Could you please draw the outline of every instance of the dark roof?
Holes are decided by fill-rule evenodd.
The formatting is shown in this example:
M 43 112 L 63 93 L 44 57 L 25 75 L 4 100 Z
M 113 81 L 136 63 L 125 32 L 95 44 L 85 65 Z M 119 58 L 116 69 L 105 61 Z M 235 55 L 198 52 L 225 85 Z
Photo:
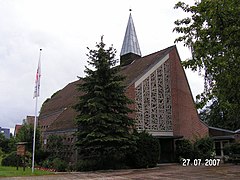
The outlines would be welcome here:
M 73 104 L 77 102 L 77 97 L 81 95 L 81 92 L 80 92 L 76 90 L 76 85 L 82 82 L 79 80 L 71 83 L 70 83 L 61 90 L 57 92 L 48 100 L 42 105 L 41 112 L 39 118 L 40 119 L 41 119 L 45 116 L 49 115 L 49 113 L 51 113 L 59 111 L 64 109 L 64 108 L 72 106 Z
M 234 133 L 235 132 L 230 130 L 219 128 L 209 126 L 209 135 L 212 137 L 222 136 L 220 137 L 224 136 L 232 136 Z
M 71 107 L 77 103 L 78 97 L 82 95 L 82 93 L 78 91 L 77 90 L 77 84 L 83 83 L 81 82 L 83 81 L 79 80 L 71 83 L 70 83 L 61 90 L 56 93 L 48 100 L 42 105 L 41 112 L 39 116 L 39 122 L 40 126 L 46 126 L 50 127 L 46 130 L 56 130 L 60 128 L 60 129 L 71 126 L 74 126 L 73 119 L 69 119 L 69 117 L 72 117 L 76 115 L 76 113 L 72 111 L 70 111 Z M 65 117 L 65 119 L 63 122 L 63 117 Z
M 49 128 L 47 130 L 51 131 L 56 130 L 62 129 L 61 130 L 67 129 L 71 129 L 75 127 L 76 127 L 75 118 L 77 115 L 77 113 L 73 108 L 69 107 L 70 108 L 66 108 L 58 117 L 57 120 L 53 122 Z
M 176 46 L 172 46 L 168 48 L 162 50 L 148 55 L 135 60 L 130 64 L 125 66 L 121 67 L 121 74 L 126 77 L 125 82 L 124 82 L 126 86 L 129 86 L 144 74 L 150 69 L 173 49 Z
M 76 85 L 83 82 L 79 80 L 70 83 L 61 90 L 56 93 L 48 100 L 43 104 L 39 118 L 40 124 L 46 124 L 50 125 L 47 131 L 60 130 L 71 128 L 75 128 L 76 126 L 74 120 L 77 114 L 72 107 L 72 106 L 76 104 L 78 100 L 78 97 L 82 95 L 82 92 L 79 92 Z M 131 64 L 121 67 L 120 74 L 126 77 L 124 84 L 127 86 L 129 86 L 137 80 L 144 74 L 164 57 L 173 49 L 177 46 L 172 46 L 162 50 L 140 58 L 133 61 Z
M 240 133 L 240 129 L 239 129 L 234 132 L 236 133 Z

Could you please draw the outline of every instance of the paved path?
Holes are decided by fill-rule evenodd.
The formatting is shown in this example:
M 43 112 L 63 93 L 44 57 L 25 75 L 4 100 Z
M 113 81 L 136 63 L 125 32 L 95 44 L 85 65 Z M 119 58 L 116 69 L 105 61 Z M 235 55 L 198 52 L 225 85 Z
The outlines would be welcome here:
M 240 165 L 225 164 L 215 167 L 207 167 L 201 166 L 195 167 L 191 166 L 185 167 L 176 164 L 174 165 L 160 165 L 159 167 L 148 169 L 141 169 L 125 170 L 107 171 L 87 172 L 57 173 L 54 175 L 39 176 L 27 177 L 0 178 L 0 179 L 27 180 L 68 180 L 72 179 L 95 180 L 143 180 L 162 179 L 166 180 L 187 179 L 191 179 L 204 180 L 208 179 L 229 180 L 233 179 L 235 180 L 240 179 Z

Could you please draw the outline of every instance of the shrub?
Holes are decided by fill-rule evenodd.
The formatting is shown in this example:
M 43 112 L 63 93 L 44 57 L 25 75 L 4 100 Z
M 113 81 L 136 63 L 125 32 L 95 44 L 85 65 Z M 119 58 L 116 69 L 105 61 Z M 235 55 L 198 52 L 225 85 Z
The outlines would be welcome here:
M 137 140 L 136 141 L 136 150 L 132 151 L 127 157 L 128 157 L 128 161 L 127 163 L 130 167 L 137 168 L 143 168 L 152 167 L 156 166 L 157 162 L 158 162 L 159 158 L 160 147 L 159 140 L 155 138 L 151 135 L 146 132 L 142 132 L 140 133 L 136 133 Z
M 49 157 L 49 153 L 40 149 L 41 150 L 37 150 L 35 156 L 35 162 L 40 165 L 42 165 L 45 160 Z
M 240 143 L 234 143 L 230 144 L 230 145 L 225 147 L 224 150 L 224 154 L 229 155 L 236 154 L 240 154 Z
M 191 161 L 194 159 L 203 159 L 201 160 L 212 158 L 213 152 L 214 152 L 213 145 L 213 140 L 208 137 L 203 137 L 205 138 L 196 139 L 194 143 L 192 143 L 188 140 L 184 139 L 185 140 L 180 140 L 176 141 L 176 157 L 178 161 L 182 158 L 187 159 L 191 159 Z
M 42 162 L 42 167 L 47 168 L 53 168 L 53 164 L 51 160 L 47 159 Z
M 31 153 L 27 151 L 26 152 L 25 157 L 20 156 L 17 156 L 16 151 L 14 151 L 4 157 L 2 160 L 2 166 L 17 166 L 17 160 L 19 160 L 18 164 L 19 166 L 23 166 L 24 158 L 25 158 L 25 165 L 26 167 L 30 167 L 32 162 L 31 159 Z
M 12 152 L 4 157 L 2 160 L 2 166 L 17 166 L 17 155 L 15 150 L 14 152 Z M 21 164 L 21 160 L 19 160 L 19 166 Z
M 67 163 L 63 160 L 59 158 L 55 158 L 52 162 L 53 168 L 54 169 L 60 172 L 65 172 L 67 168 Z
M 101 168 L 98 167 L 101 166 L 98 162 L 97 164 L 97 160 L 91 159 L 92 160 L 87 159 L 89 160 L 79 160 L 76 164 L 76 170 L 79 171 L 93 171 Z
M 193 147 L 194 145 L 194 157 L 192 158 L 197 159 L 203 159 L 201 160 L 212 158 L 213 153 L 214 151 L 213 144 L 213 140 L 208 137 L 203 137 L 205 138 L 198 139 L 195 141 Z
M 229 148 L 230 152 L 230 153 L 235 154 L 240 154 L 240 143 L 232 143 L 234 144 L 230 145 L 230 150 Z
M 180 160 L 182 158 L 188 159 L 192 159 L 194 154 L 193 153 L 193 147 L 192 143 L 188 140 L 186 139 L 182 139 L 184 140 L 180 140 L 176 141 L 176 156 L 177 160 Z

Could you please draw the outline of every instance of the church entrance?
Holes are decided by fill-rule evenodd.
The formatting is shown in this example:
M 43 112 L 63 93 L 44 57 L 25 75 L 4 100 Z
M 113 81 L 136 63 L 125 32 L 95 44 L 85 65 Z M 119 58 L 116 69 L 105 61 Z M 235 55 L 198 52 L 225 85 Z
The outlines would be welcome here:
M 160 158 L 158 163 L 170 163 L 175 162 L 176 158 L 175 160 L 175 143 L 176 139 L 180 139 L 183 137 L 181 136 L 169 136 L 171 137 L 167 136 L 159 136 L 155 138 L 158 138 L 160 145 Z
M 159 163 L 167 163 L 174 162 L 174 139 L 170 138 L 166 138 L 166 139 L 161 138 L 159 139 L 160 145 L 160 156 Z

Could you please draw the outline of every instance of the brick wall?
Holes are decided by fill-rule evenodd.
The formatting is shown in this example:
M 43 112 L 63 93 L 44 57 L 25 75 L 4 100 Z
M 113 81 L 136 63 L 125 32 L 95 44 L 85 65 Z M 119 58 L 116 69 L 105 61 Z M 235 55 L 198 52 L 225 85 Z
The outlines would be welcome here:
M 198 136 L 203 137 L 203 136 L 208 135 L 208 129 L 207 125 L 200 121 L 194 102 L 188 82 L 184 71 L 182 66 L 176 49 L 175 49 L 170 52 L 171 68 L 171 84 L 172 102 L 173 124 L 174 135 L 178 135 L 183 136 L 188 139 L 194 139 L 195 136 L 200 137 Z
M 133 84 L 129 86 L 126 90 L 126 95 L 129 99 L 133 100 L 133 103 L 128 105 L 129 108 L 133 110 L 135 110 L 135 102 L 134 104 L 135 100 L 135 91 L 134 82 Z M 134 119 L 135 117 L 135 112 L 133 112 L 129 114 L 130 117 Z

